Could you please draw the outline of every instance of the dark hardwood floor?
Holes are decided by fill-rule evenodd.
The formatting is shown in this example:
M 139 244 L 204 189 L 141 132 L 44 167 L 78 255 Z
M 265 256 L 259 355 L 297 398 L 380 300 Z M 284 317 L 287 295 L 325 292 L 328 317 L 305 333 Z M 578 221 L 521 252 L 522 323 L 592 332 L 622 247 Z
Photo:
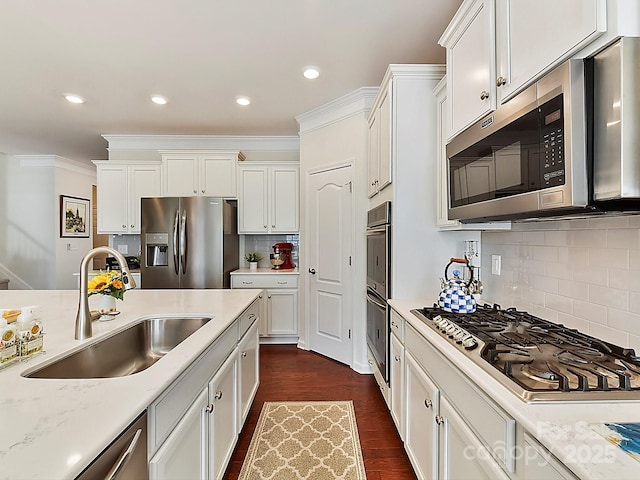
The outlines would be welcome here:
M 289 345 L 261 345 L 260 350 L 260 385 L 255 399 L 224 478 L 230 480 L 237 479 L 264 401 L 294 401 L 353 400 L 365 467 L 368 480 L 412 480 L 416 478 L 396 429 L 373 376 L 359 374 L 342 364 L 315 353 L 305 351 Z

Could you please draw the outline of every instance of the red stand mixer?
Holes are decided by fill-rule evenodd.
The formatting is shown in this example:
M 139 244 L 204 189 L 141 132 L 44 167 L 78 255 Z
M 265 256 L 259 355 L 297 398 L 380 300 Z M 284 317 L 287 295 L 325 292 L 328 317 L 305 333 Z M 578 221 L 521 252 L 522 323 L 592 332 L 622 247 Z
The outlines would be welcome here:
M 285 242 L 281 243 L 277 243 L 273 245 L 274 254 L 270 254 L 270 259 L 273 266 L 272 268 L 277 270 L 282 269 L 292 269 L 296 266 L 291 262 L 291 253 L 295 245 Z

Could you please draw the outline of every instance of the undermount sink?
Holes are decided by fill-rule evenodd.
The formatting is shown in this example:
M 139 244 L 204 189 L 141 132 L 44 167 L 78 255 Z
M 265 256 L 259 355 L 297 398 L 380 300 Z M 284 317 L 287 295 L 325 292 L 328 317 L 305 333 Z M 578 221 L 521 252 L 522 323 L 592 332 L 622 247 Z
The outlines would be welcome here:
M 160 317 L 144 319 L 114 334 L 97 341 L 80 350 L 33 370 L 23 373 L 23 377 L 36 378 L 61 379 L 106 378 L 127 376 L 143 371 L 152 365 L 211 319 L 210 317 Z

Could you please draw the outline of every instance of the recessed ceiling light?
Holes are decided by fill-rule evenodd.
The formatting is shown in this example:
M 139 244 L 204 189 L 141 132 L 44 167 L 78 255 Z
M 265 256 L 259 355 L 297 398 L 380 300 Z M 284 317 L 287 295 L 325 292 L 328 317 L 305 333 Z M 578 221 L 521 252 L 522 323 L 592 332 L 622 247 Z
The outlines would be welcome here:
M 155 103 L 159 105 L 164 105 L 167 103 L 167 99 L 161 96 L 157 95 L 153 95 L 151 98 L 151 100 Z
M 75 94 L 65 94 L 64 96 L 66 100 L 72 103 L 79 104 L 81 104 L 85 102 L 84 98 L 81 97 Z
M 250 104 L 251 102 L 250 98 L 243 96 L 239 96 L 241 97 L 236 97 L 236 103 L 242 106 L 246 106 Z
M 314 79 L 318 78 L 320 74 L 318 68 L 314 66 L 308 66 L 304 68 L 304 70 L 303 74 L 305 78 L 310 79 Z

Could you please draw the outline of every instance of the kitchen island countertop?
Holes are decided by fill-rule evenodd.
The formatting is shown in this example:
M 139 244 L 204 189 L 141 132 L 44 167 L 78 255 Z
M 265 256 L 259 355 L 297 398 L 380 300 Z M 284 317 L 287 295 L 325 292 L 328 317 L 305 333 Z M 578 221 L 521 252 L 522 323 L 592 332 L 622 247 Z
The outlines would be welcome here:
M 93 322 L 93 338 L 84 341 L 74 340 L 74 324 L 78 301 L 78 290 L 23 291 L 11 290 L 0 292 L 0 305 L 15 308 L 31 305 L 39 305 L 43 324 L 45 353 L 0 370 L 0 423 L 2 427 L 0 438 L 0 479 L 73 479 L 123 430 L 143 411 L 246 309 L 262 290 L 255 289 L 225 290 L 134 290 L 126 293 L 124 302 L 117 302 L 122 314 L 107 322 Z M 25 378 L 20 375 L 39 364 L 88 344 L 143 317 L 172 314 L 213 316 L 213 320 L 206 324 L 146 370 L 129 376 L 114 378 L 68 380 Z
M 457 348 L 411 313 L 412 309 L 420 308 L 433 303 L 428 301 L 412 300 L 389 300 L 389 304 L 417 331 L 456 366 L 463 373 L 485 392 L 528 432 L 555 455 L 562 463 L 581 479 L 598 480 L 612 479 L 625 480 L 634 480 L 640 478 L 640 462 L 590 428 L 590 424 L 633 422 L 640 422 L 640 401 L 563 402 L 547 403 L 525 403 L 467 357 Z

